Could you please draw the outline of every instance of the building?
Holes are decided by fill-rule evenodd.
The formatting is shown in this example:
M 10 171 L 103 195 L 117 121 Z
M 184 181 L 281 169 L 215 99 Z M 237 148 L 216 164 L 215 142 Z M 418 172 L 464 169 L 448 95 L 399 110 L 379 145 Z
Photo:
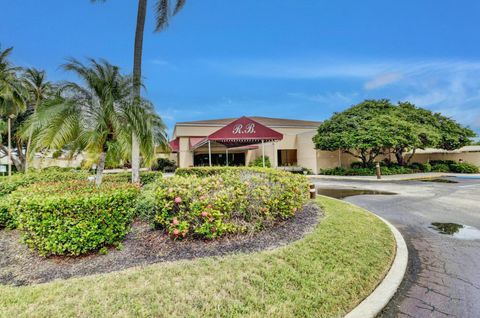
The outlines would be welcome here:
M 170 143 L 172 150 L 176 155 L 177 163 L 179 167 L 214 165 L 246 165 L 265 154 L 270 160 L 273 167 L 290 167 L 299 166 L 318 171 L 317 152 L 314 148 L 312 138 L 321 122 L 311 121 L 262 117 L 243 117 L 238 119 L 232 118 L 212 120 L 181 122 L 176 124 L 173 133 L 173 139 Z
M 301 167 L 309 169 L 314 173 L 319 173 L 321 169 L 340 167 L 348 167 L 358 159 L 341 151 L 321 151 L 315 149 L 312 139 L 315 135 L 321 122 L 300 120 L 262 117 L 243 117 L 238 119 L 232 118 L 185 122 L 176 123 L 173 133 L 173 140 L 169 143 L 172 150 L 171 159 L 174 159 L 179 167 L 218 165 L 240 166 L 248 165 L 257 158 L 262 158 L 262 154 L 269 158 L 273 167 L 293 170 Z M 418 162 L 422 163 L 434 160 L 451 160 L 469 162 L 480 167 L 480 146 L 467 146 L 457 150 L 449 151 L 438 149 L 417 150 L 411 162 Z M 30 166 L 38 169 L 51 166 L 70 167 L 79 167 L 84 158 L 81 153 L 73 158 L 65 156 L 54 158 L 52 154 L 37 153 Z M 394 160 L 394 156 L 378 156 L 377 160 L 389 159 Z M 8 161 L 4 156 L 0 161 L 0 165 L 6 165 Z M 167 154 L 158 154 L 159 157 L 170 156 Z
M 294 169 L 294 167 L 304 167 L 317 174 L 322 169 L 338 167 L 348 167 L 358 159 L 340 151 L 324 151 L 316 150 L 312 140 L 321 122 L 300 120 L 259 117 L 243 117 L 238 119 L 232 118 L 184 122 L 176 123 L 173 133 L 173 139 L 170 143 L 174 158 L 179 167 L 218 165 L 247 165 L 264 154 L 270 159 L 272 166 L 277 168 Z M 469 162 L 480 166 L 480 146 L 468 146 L 457 150 L 451 151 L 436 149 L 417 150 L 411 162 L 426 162 L 432 160 L 452 160 Z M 382 160 L 386 158 L 379 155 L 378 160 Z

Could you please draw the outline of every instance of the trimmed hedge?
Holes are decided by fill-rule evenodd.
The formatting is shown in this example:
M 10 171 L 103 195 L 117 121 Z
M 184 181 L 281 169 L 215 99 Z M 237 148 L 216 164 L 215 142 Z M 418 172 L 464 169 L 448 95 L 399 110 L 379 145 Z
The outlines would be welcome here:
M 147 215 L 156 227 L 165 230 L 175 239 L 180 239 L 188 236 L 211 239 L 231 233 L 253 232 L 270 225 L 293 216 L 305 204 L 309 197 L 309 182 L 305 177 L 271 169 L 243 168 L 200 168 L 178 169 L 175 177 L 159 180 L 156 184 L 152 184 L 143 194 L 140 207 Z
M 443 172 L 466 173 L 478 173 L 480 168 L 470 163 L 462 162 L 457 162 L 449 160 L 436 160 L 429 163 L 414 163 L 408 166 L 400 166 L 396 164 L 381 165 L 381 169 L 382 175 L 406 174 L 428 172 Z M 328 175 L 351 176 L 372 176 L 376 174 L 376 169 L 373 164 L 363 168 L 359 162 L 353 162 L 350 168 L 345 168 L 339 167 L 328 169 L 322 169 L 319 174 Z
M 460 163 L 456 163 L 452 164 L 449 166 L 450 170 L 451 171 L 455 173 L 479 173 L 480 168 L 472 164 L 464 162 Z
M 129 172 L 120 172 L 122 173 L 108 174 L 104 174 L 103 177 L 103 181 L 106 182 L 115 182 L 126 183 L 131 182 L 131 173 Z M 162 173 L 158 171 L 146 171 L 140 173 L 140 180 L 142 185 L 146 185 L 154 182 L 158 179 L 163 177 Z
M 78 255 L 120 242 L 128 232 L 130 224 L 135 214 L 136 199 L 139 193 L 139 187 L 126 183 L 105 183 L 99 188 L 87 181 L 67 181 L 69 182 L 38 183 L 19 189 L 9 196 L 9 214 L 14 216 L 22 233 L 23 241 L 30 247 L 38 251 L 39 255 Z
M 73 170 L 71 169 L 67 171 L 63 169 L 48 169 L 44 170 L 38 170 L 31 172 L 27 174 L 16 174 L 9 178 L 7 177 L 0 177 L 0 197 L 10 194 L 18 188 L 23 186 L 27 186 L 34 183 L 39 182 L 61 182 L 73 180 L 87 180 L 89 175 L 88 171 L 82 170 Z

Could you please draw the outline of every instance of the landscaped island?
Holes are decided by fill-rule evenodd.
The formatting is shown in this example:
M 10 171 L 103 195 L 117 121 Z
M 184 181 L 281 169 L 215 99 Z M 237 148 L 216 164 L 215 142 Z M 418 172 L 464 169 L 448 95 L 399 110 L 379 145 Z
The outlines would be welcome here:
M 166 178 L 150 173 L 143 180 L 150 183 L 141 188 L 128 182 L 122 175 L 106 175 L 100 188 L 87 180 L 85 172 L 57 172 L 19 176 L 0 185 L 0 190 L 4 195 L 0 204 L 0 227 L 19 228 L 24 242 L 41 255 L 78 255 L 112 246 L 118 246 L 129 231 L 131 223 L 138 217 L 150 222 L 155 228 L 166 232 L 172 239 L 195 238 L 212 239 L 231 234 L 252 233 L 292 217 L 305 206 L 309 196 L 308 180 L 304 177 L 270 169 L 224 168 L 179 170 L 177 176 Z
M 100 188 L 85 180 L 86 172 L 49 171 L 2 179 L 0 184 L 2 225 L 0 239 L 2 251 L 0 278 L 6 284 L 27 285 L 75 276 L 71 279 L 24 287 L 0 286 L 0 317 L 36 315 L 42 317 L 139 315 L 144 316 L 238 316 L 244 315 L 305 316 L 331 317 L 343 315 L 354 307 L 373 290 L 389 269 L 395 253 L 395 241 L 387 226 L 372 214 L 346 203 L 321 197 L 314 202 L 308 200 L 308 182 L 304 176 L 270 169 L 246 168 L 196 168 L 178 170 L 176 177 L 164 178 L 158 173 L 146 173 L 142 177 L 146 182 L 141 187 L 127 183 L 128 175 L 106 175 Z M 178 260 L 144 267 L 125 269 L 136 265 L 167 261 Z M 140 257 L 137 262 L 127 257 Z M 22 264 L 15 267 L 17 257 Z M 120 272 L 104 273 L 124 269 Z

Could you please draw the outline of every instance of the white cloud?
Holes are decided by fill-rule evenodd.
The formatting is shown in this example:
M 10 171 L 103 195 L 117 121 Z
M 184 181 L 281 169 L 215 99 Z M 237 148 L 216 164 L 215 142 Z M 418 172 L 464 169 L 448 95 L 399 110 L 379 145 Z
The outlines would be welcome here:
M 380 88 L 393 83 L 397 82 L 403 77 L 401 73 L 397 73 L 393 72 L 394 73 L 385 73 L 373 78 L 365 83 L 364 86 L 365 89 L 370 90 Z
M 153 59 L 149 61 L 152 64 L 162 66 L 166 66 L 171 64 L 167 61 L 162 59 Z
M 347 106 L 352 103 L 358 98 L 358 94 L 354 93 L 352 94 L 348 94 L 340 92 L 330 92 L 322 94 L 310 94 L 294 92 L 286 94 L 291 97 L 325 105 L 333 107 L 336 106 Z

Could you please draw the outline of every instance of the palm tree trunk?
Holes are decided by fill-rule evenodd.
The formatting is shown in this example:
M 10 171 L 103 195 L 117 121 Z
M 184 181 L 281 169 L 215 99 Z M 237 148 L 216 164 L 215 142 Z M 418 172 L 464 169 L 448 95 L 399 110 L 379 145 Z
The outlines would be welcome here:
M 100 186 L 102 182 L 104 168 L 105 166 L 106 157 L 106 153 L 104 150 L 100 155 L 99 162 L 97 168 L 96 177 L 95 182 L 96 186 Z
M 147 4 L 147 0 L 139 0 L 138 5 L 137 20 L 135 36 L 134 53 L 133 80 L 133 98 L 135 103 L 139 103 L 141 95 L 141 79 L 142 63 L 143 43 L 143 39 L 146 15 Z M 140 183 L 140 176 L 139 172 L 140 168 L 140 152 L 138 139 L 134 132 L 132 134 L 132 183 Z
M 29 135 L 26 148 L 25 159 L 25 174 L 28 174 L 29 165 L 30 153 L 31 143 L 33 136 L 33 130 L 31 130 L 29 134 Z M 33 115 L 35 115 L 39 103 L 37 98 L 37 102 L 33 110 Z

